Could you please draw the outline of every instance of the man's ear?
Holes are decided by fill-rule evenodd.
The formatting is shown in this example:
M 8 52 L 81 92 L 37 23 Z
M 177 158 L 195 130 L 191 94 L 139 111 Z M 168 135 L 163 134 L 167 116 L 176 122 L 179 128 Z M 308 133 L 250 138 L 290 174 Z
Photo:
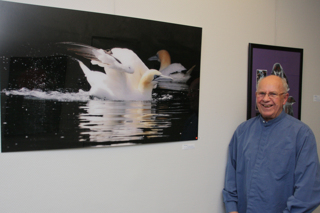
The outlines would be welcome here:
M 284 106 L 287 101 L 289 96 L 289 93 L 286 93 L 283 101 L 283 104 Z

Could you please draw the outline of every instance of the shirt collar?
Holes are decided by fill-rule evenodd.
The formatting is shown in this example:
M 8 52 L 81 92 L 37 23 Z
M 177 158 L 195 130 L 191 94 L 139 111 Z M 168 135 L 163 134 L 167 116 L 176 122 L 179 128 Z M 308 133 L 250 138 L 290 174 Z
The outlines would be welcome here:
M 260 115 L 260 119 L 261 123 L 262 123 L 267 126 L 271 125 L 278 122 L 283 119 L 286 115 L 285 111 L 283 109 L 281 113 L 281 114 L 275 118 L 271 120 L 267 121 L 265 121 L 262 117 L 260 113 L 259 117 Z

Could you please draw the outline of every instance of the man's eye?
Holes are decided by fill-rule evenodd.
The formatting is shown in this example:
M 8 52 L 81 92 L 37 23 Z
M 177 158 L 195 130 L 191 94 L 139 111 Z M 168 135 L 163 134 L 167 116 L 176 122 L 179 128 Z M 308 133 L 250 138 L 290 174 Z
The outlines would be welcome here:
M 269 93 L 269 96 L 274 97 L 278 95 L 274 93 Z

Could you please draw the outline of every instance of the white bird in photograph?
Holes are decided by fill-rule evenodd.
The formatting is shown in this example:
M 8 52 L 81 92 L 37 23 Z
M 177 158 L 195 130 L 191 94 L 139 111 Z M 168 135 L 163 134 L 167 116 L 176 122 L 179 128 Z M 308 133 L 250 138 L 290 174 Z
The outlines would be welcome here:
M 188 71 L 186 69 L 182 64 L 178 63 L 171 63 L 171 57 L 168 51 L 166 50 L 159 50 L 156 55 L 149 58 L 148 60 L 151 61 L 156 61 L 160 62 L 160 67 L 159 71 L 164 75 L 169 76 L 173 78 L 173 82 L 184 83 L 190 78 L 191 73 L 195 66 L 191 67 Z
M 99 49 L 91 46 L 67 42 L 69 43 L 62 43 L 71 47 L 67 49 L 79 55 L 91 60 L 92 64 L 104 67 L 105 73 L 90 70 L 84 63 L 79 60 L 77 60 L 91 87 L 90 92 L 89 90 L 90 95 L 100 98 L 111 100 L 135 100 L 139 101 L 144 100 L 152 100 L 152 91 L 155 85 L 160 81 L 171 81 L 172 78 L 162 75 L 159 71 L 152 69 L 148 69 L 138 56 L 131 50 L 124 48 L 115 48 L 108 50 Z

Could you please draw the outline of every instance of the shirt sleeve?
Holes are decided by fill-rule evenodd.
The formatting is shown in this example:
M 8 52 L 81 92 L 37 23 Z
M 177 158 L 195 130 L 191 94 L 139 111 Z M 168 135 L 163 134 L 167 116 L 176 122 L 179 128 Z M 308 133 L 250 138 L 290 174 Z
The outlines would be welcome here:
M 294 191 L 293 195 L 288 198 L 287 203 L 287 208 L 282 212 L 287 213 L 302 213 L 300 212 L 310 213 L 319 205 L 320 201 L 320 169 L 318 156 L 317 151 L 316 141 L 314 135 L 309 128 L 305 133 L 299 133 L 299 135 L 297 143 L 302 145 L 297 149 L 298 151 L 296 161 L 296 166 L 294 174 Z
M 238 201 L 238 197 L 236 183 L 236 141 L 237 143 L 236 136 L 236 132 L 233 136 L 229 145 L 228 156 L 226 170 L 225 179 L 225 183 L 223 191 L 223 197 L 226 209 L 226 212 L 238 211 L 237 206 Z

